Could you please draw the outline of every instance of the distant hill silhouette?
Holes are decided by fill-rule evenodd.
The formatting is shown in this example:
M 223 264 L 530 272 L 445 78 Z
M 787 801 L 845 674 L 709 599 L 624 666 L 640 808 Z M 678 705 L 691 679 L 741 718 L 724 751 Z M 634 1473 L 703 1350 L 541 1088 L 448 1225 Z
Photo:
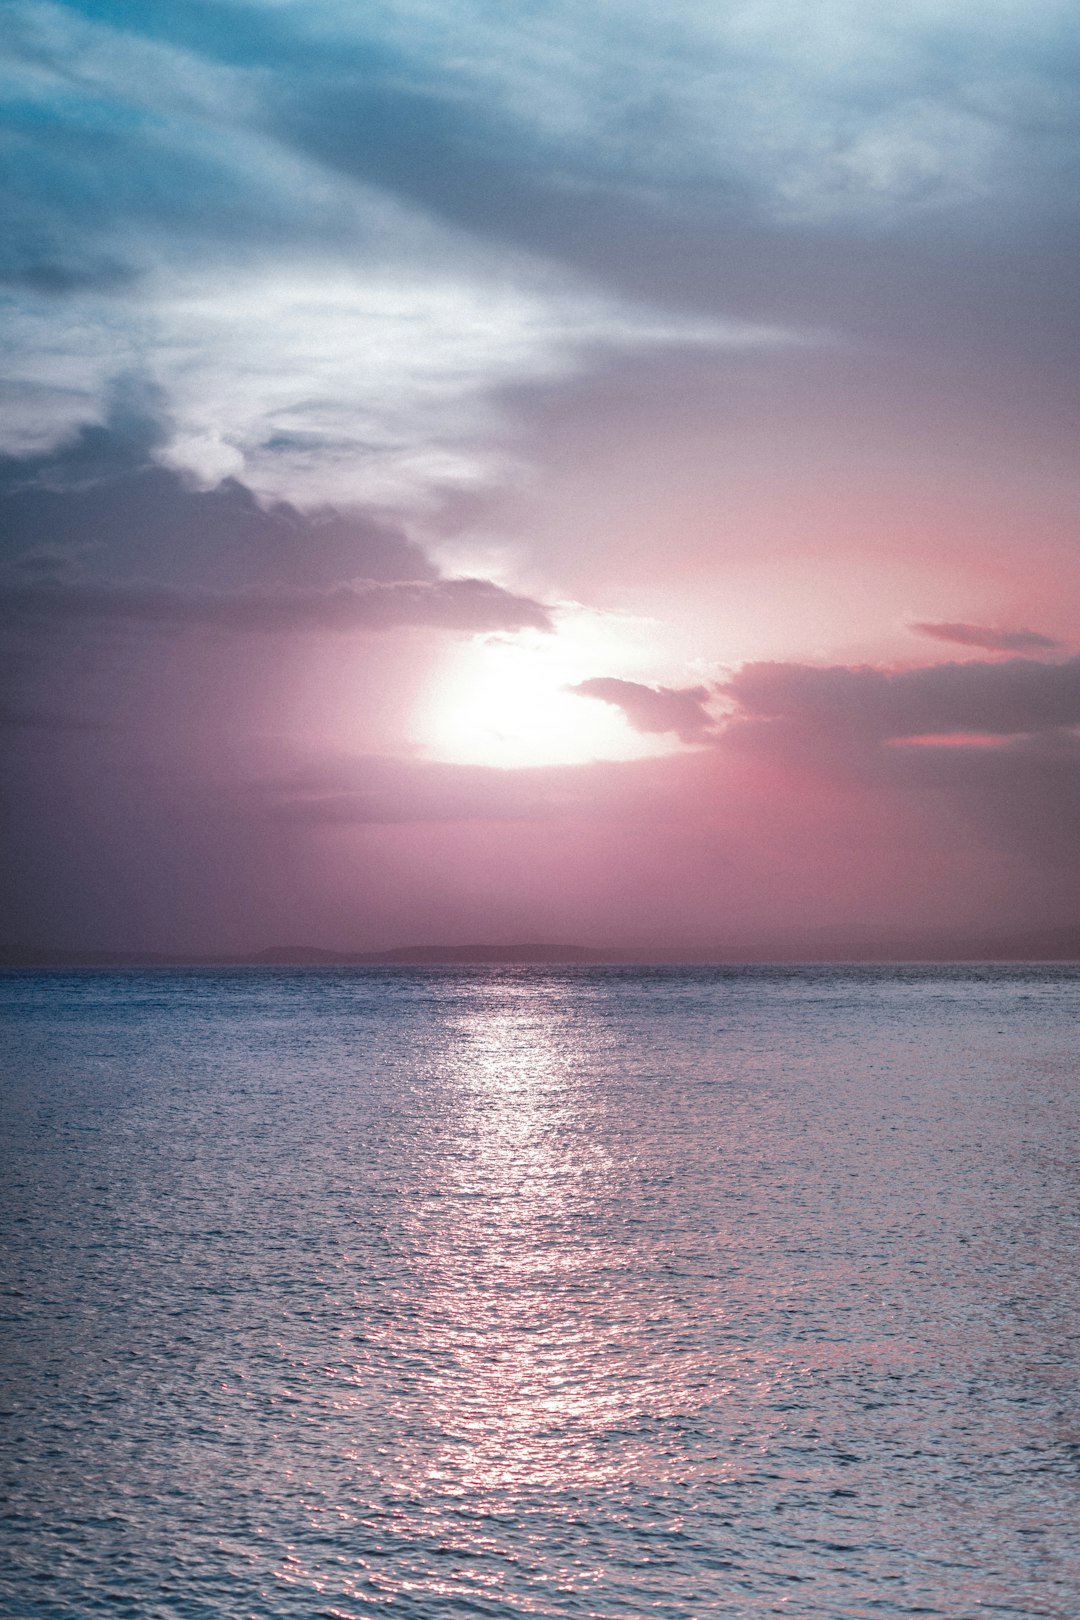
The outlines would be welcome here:
M 462 963 L 596 963 L 606 959 L 604 953 L 576 945 L 526 943 L 510 945 L 419 946 L 404 947 L 385 953 L 374 959 L 390 963 L 413 964 Z
M 335 966 L 510 964 L 717 964 L 804 962 L 1080 961 L 1080 929 L 1079 925 L 986 936 L 874 936 L 869 930 L 856 937 L 835 928 L 781 939 L 735 942 L 717 946 L 596 948 L 574 944 L 547 943 L 414 945 L 373 952 L 353 952 L 306 945 L 272 946 L 244 954 L 171 954 L 155 952 L 70 950 L 44 947 L 10 947 L 0 950 L 0 967 Z

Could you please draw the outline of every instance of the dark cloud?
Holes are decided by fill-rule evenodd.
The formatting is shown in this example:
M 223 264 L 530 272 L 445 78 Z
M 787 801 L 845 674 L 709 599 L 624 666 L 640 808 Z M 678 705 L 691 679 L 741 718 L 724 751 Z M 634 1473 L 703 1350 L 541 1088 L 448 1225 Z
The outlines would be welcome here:
M 740 717 L 771 722 L 796 722 L 801 728 L 871 740 L 960 733 L 1015 735 L 1080 724 L 1080 656 L 1057 664 L 1018 658 L 998 662 L 951 663 L 893 672 L 872 667 L 814 666 L 792 663 L 749 663 L 719 689 L 735 704 Z
M 9 571 L 0 614 L 4 623 L 110 621 L 260 631 L 319 630 L 382 630 L 418 624 L 468 632 L 552 628 L 544 605 L 476 578 L 444 579 L 402 529 L 366 511 L 328 508 L 304 512 L 286 502 L 266 504 L 234 478 L 203 491 L 151 459 L 168 433 L 157 394 L 129 379 L 117 388 L 108 422 L 87 426 L 54 452 L 29 458 L 0 457 L 0 524 Z
M 1061 643 L 1045 634 L 1028 629 L 1005 630 L 962 622 L 920 622 L 911 622 L 907 627 L 915 633 L 929 638 L 959 645 L 964 645 L 991 651 L 1020 652 L 1042 649 L 1051 650 L 1060 647 Z
M 39 485 L 51 489 L 74 489 L 149 466 L 153 452 L 166 442 L 170 427 L 167 402 L 161 389 L 144 377 L 134 373 L 122 373 L 114 377 L 108 391 L 103 421 L 86 422 L 65 440 L 45 452 L 23 456 L 0 455 L 0 490 L 5 495 Z
M 39 570 L 44 560 L 59 569 L 66 556 L 90 565 L 96 577 L 156 576 L 177 585 L 240 587 L 255 583 L 327 588 L 344 579 L 361 578 L 378 581 L 433 581 L 438 573 L 421 549 L 396 525 L 369 511 L 331 508 L 303 511 L 286 502 L 264 503 L 247 486 L 231 478 L 205 491 L 152 459 L 169 434 L 168 422 L 160 397 L 134 379 L 116 387 L 107 422 L 87 425 L 54 452 L 22 458 L 0 457 L 0 546 L 6 563 Z
M 325 591 L 279 588 L 224 592 L 129 584 L 91 584 L 11 585 L 4 594 L 3 612 L 9 622 L 95 620 L 261 632 L 326 631 L 378 631 L 407 626 L 423 626 L 467 632 L 513 631 L 525 628 L 551 630 L 552 622 L 548 610 L 534 599 L 513 595 L 486 579 L 461 578 L 430 581 L 352 581 Z
M 690 743 L 707 741 L 715 734 L 715 719 L 708 710 L 709 689 L 703 686 L 682 688 L 656 687 L 612 677 L 596 677 L 571 686 L 567 689 L 582 696 L 605 702 L 620 709 L 634 729 L 646 733 L 676 733 L 682 741 Z

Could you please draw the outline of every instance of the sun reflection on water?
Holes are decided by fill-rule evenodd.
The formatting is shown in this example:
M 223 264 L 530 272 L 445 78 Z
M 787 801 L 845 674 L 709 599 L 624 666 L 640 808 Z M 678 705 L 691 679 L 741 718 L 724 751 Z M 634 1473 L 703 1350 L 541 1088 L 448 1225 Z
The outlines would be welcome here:
M 479 1004 L 462 1008 L 452 1017 L 451 1066 L 442 1073 L 448 1092 L 442 1147 L 430 1168 L 430 1183 L 411 1220 L 411 1313 L 386 1329 L 399 1356 L 406 1335 L 416 1377 L 397 1414 L 402 1445 L 393 1462 L 400 1483 L 493 1510 L 522 1493 L 599 1486 L 635 1478 L 645 1441 L 639 1435 L 663 1419 L 679 1383 L 666 1378 L 657 1349 L 664 1339 L 644 1308 L 632 1226 L 611 1216 L 625 1192 L 625 1167 L 614 1162 L 602 1099 L 589 1088 L 590 1060 L 605 1032 L 570 1021 L 536 984 L 500 982 Z
M 595 1102 L 584 1093 L 572 1032 L 550 1012 L 533 986 L 503 986 L 496 1004 L 460 1018 L 454 1085 L 459 1109 L 443 1163 L 447 1174 L 440 1216 L 429 1228 L 421 1291 L 426 1337 L 446 1356 L 438 1396 L 439 1446 L 427 1465 L 429 1481 L 450 1492 L 474 1495 L 558 1484 L 570 1472 L 582 1478 L 603 1471 L 597 1441 L 623 1403 L 621 1390 L 596 1376 L 597 1338 L 605 1324 L 580 1308 L 587 1277 L 612 1258 L 604 1218 L 613 1166 L 591 1127 Z

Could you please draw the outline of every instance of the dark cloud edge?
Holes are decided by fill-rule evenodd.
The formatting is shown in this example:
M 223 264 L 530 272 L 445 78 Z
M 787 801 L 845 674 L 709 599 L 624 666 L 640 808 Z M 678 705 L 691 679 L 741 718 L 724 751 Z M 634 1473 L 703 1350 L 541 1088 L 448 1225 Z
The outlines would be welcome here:
M 514 594 L 484 578 L 464 577 L 422 581 L 353 580 L 323 591 L 281 587 L 223 591 L 214 591 L 131 583 L 23 584 L 11 581 L 4 590 L 0 621 L 10 625 L 31 622 L 114 621 L 174 628 L 206 628 L 239 632 L 283 633 L 310 631 L 348 632 L 383 631 L 412 626 L 472 633 L 533 629 L 549 633 L 554 627 L 550 608 L 535 599 Z

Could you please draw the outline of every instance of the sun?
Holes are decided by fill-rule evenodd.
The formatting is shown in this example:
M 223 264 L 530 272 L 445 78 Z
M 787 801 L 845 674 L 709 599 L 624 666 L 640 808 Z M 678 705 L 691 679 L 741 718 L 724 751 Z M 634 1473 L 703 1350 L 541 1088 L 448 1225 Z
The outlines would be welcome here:
M 514 635 L 477 638 L 450 649 L 435 690 L 428 696 L 417 719 L 413 738 L 429 756 L 450 762 L 507 768 L 580 763 L 603 759 L 630 759 L 666 751 L 667 743 L 635 732 L 617 710 L 567 691 L 568 687 L 600 672 L 609 673 L 616 654 L 610 633 L 594 624 L 577 622 L 549 634 L 525 631 Z

